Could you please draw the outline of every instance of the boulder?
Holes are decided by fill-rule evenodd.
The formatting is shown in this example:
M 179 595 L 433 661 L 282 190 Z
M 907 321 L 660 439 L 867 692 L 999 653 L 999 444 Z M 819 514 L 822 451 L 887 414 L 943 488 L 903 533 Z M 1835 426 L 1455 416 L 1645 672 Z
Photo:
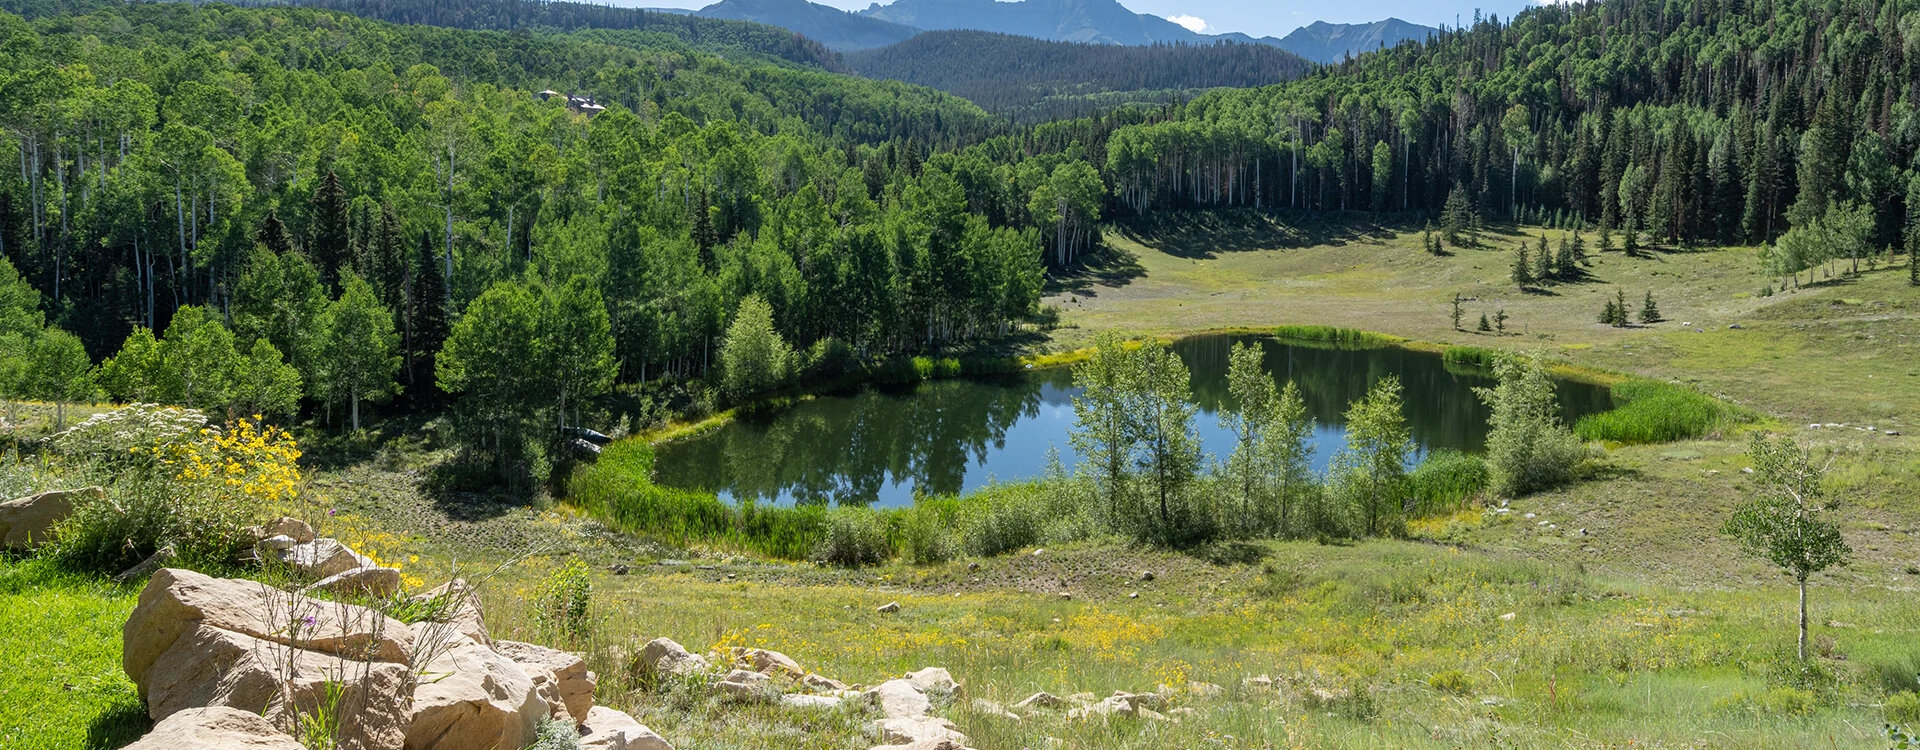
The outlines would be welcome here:
M 118 583 L 124 583 L 149 576 L 173 562 L 177 555 L 173 545 L 166 545 L 139 563 L 113 576 L 112 580 Z
M 494 650 L 520 665 L 532 676 L 536 668 L 552 674 L 556 697 L 568 716 L 576 721 L 587 717 L 594 704 L 594 693 L 598 677 L 588 670 L 584 661 L 579 655 L 533 644 L 502 640 L 493 642 Z
M 274 557 L 265 559 L 274 559 L 291 567 L 305 577 L 311 579 L 323 579 L 358 568 L 375 567 L 374 561 L 356 552 L 337 540 L 330 538 L 320 538 L 309 542 L 296 543 L 284 549 L 274 550 Z
M 707 671 L 711 668 L 704 658 L 690 653 L 678 643 L 668 638 L 658 638 L 647 643 L 635 658 L 632 667 L 636 673 L 657 678 L 668 675 L 689 675 Z
M 364 567 L 350 570 L 325 578 L 303 589 L 302 593 L 311 594 L 323 592 L 341 596 L 362 596 L 378 599 L 387 599 L 397 594 L 401 588 L 401 575 L 399 569 L 379 567 Z
M 900 612 L 901 606 L 898 602 L 890 602 L 875 608 L 878 613 L 888 614 Z
M 483 645 L 488 645 L 492 642 L 486 627 L 483 613 L 477 592 L 462 579 L 455 578 L 444 584 L 412 597 L 411 602 L 418 604 L 430 604 L 436 611 L 430 620 L 451 625 L 458 633 Z
M 749 649 L 736 648 L 731 650 L 732 656 L 735 663 L 751 665 L 752 670 L 771 676 L 783 676 L 798 680 L 807 674 L 796 661 L 780 652 L 757 648 Z
M 923 691 L 951 695 L 960 695 L 963 691 L 962 687 L 945 668 L 929 667 L 906 675 L 906 679 L 916 687 Z
M 189 623 L 168 649 L 152 662 L 147 681 L 141 684 L 151 718 L 162 721 L 184 711 L 221 706 L 252 713 L 283 732 L 294 732 L 300 715 L 312 715 L 327 701 L 329 689 L 340 690 L 335 710 L 343 717 L 338 737 L 340 750 L 401 750 L 409 709 L 406 691 L 413 677 L 407 665 L 390 662 L 361 662 L 272 642 L 197 621 Z
M 765 700 L 773 697 L 771 678 L 762 673 L 746 670 L 733 670 L 727 675 L 714 683 L 712 687 L 717 691 L 734 700 L 751 701 Z
M 925 717 L 931 709 L 931 703 L 924 691 L 908 680 L 898 679 L 888 681 L 868 691 L 865 695 L 879 707 L 883 715 L 889 719 L 915 719 Z
M 1021 721 L 1021 717 L 1013 713 L 999 703 L 982 698 L 976 698 L 970 704 L 974 712 L 986 716 L 1014 721 Z
M 1079 720 L 1120 715 L 1137 718 L 1156 720 L 1166 720 L 1166 716 L 1157 712 L 1156 707 L 1165 707 L 1164 699 L 1154 694 L 1145 694 L 1135 695 L 1121 692 L 1098 702 L 1068 711 L 1068 718 Z
M 0 549 L 26 550 L 47 542 L 55 525 L 64 520 L 73 512 L 73 500 L 85 497 L 99 498 L 104 496 L 104 490 L 98 486 L 80 489 L 48 491 L 0 503 Z
M 589 713 L 581 726 L 580 750 L 673 750 L 672 746 L 657 734 L 625 713 L 597 705 Z
M 304 521 L 289 517 L 282 517 L 262 527 L 260 538 L 265 538 L 277 536 L 285 536 L 293 539 L 295 543 L 307 543 L 315 541 L 316 537 L 314 529 Z
M 839 707 L 842 701 L 841 697 L 827 695 L 793 694 L 781 695 L 780 703 L 785 707 L 803 709 L 831 710 Z
M 848 684 L 814 673 L 809 673 L 801 680 L 801 684 L 811 688 L 834 691 L 844 691 L 849 689 Z
M 306 750 L 290 736 L 281 732 L 260 715 L 224 706 L 183 710 L 158 723 L 148 734 L 123 750 Z
M 466 750 L 478 748 L 523 748 L 534 739 L 539 724 L 551 714 L 549 708 L 532 679 L 510 659 L 462 635 L 424 666 L 422 678 L 413 693 L 413 709 L 405 740 L 405 750 Z
M 1068 705 L 1068 701 L 1052 694 L 1042 691 L 1034 694 L 1016 704 L 1014 708 L 1023 709 L 1040 708 L 1055 709 L 1064 707 Z
M 889 718 L 876 721 L 875 726 L 883 743 L 897 745 L 947 740 L 957 743 L 964 743 L 967 737 L 957 730 L 952 723 L 944 719 L 923 716 L 915 718 Z
M 123 668 L 145 698 L 149 668 L 190 626 L 202 624 L 274 643 L 360 660 L 408 664 L 415 639 L 410 627 L 373 610 L 352 605 L 319 601 L 278 590 L 254 581 L 218 579 L 188 570 L 162 569 L 153 574 L 123 628 Z

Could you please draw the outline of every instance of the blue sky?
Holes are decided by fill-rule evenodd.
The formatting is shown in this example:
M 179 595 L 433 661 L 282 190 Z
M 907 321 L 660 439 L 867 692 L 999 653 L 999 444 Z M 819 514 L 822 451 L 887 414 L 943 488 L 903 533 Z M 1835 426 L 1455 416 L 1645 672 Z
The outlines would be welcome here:
M 1254 36 L 1282 36 L 1296 28 L 1318 20 L 1336 23 L 1359 23 L 1393 17 L 1430 26 L 1453 25 L 1456 16 L 1463 22 L 1470 22 L 1475 8 L 1506 17 L 1534 4 L 1533 0 L 1510 0 L 1434 2 L 1430 0 L 1348 0 L 1334 3 L 1299 2 L 1267 2 L 1243 0 L 1120 0 L 1123 4 L 1137 12 L 1172 18 L 1192 28 L 1201 28 L 1206 33 L 1244 32 Z M 616 4 L 661 7 L 700 8 L 716 0 L 614 0 Z M 813 0 L 849 10 L 865 9 L 873 0 Z

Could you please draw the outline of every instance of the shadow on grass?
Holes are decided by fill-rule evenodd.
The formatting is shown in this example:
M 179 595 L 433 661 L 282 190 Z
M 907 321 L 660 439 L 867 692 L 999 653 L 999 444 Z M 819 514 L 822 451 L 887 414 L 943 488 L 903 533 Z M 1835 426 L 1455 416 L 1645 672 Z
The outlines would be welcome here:
M 1124 286 L 1145 274 L 1145 270 L 1133 255 L 1108 245 L 1102 245 L 1083 256 L 1078 264 L 1068 269 L 1049 274 L 1043 289 L 1043 294 L 1052 295 L 1067 293 L 1082 297 L 1097 297 L 1096 285 L 1111 288 Z
M 93 719 L 88 729 L 85 750 L 115 750 L 126 746 L 139 739 L 151 729 L 152 723 L 139 701 L 135 700 L 118 703 Z
M 1253 250 L 1286 249 L 1319 246 L 1341 246 L 1360 240 L 1384 241 L 1398 235 L 1377 217 L 1355 212 L 1310 212 L 1287 210 L 1272 212 L 1258 212 L 1248 209 L 1166 211 L 1132 219 L 1116 225 L 1115 231 L 1131 240 L 1154 247 L 1172 256 L 1187 259 L 1214 259 L 1220 254 Z

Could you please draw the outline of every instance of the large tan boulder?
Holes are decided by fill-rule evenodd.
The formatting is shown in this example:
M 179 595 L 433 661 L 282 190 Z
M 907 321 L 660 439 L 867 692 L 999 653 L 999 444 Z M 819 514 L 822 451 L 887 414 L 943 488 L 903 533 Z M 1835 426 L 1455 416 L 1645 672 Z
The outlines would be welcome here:
M 387 599 L 399 593 L 402 585 L 401 573 L 398 569 L 381 567 L 364 567 L 350 570 L 322 579 L 303 589 L 303 593 L 311 594 L 322 593 L 349 597 L 362 596 L 378 599 Z
M 673 750 L 672 746 L 657 734 L 625 713 L 597 705 L 589 712 L 581 726 L 581 750 Z
M 944 719 L 931 717 L 913 718 L 889 718 L 876 721 L 875 725 L 883 743 L 897 745 L 945 741 L 964 743 L 968 739 L 952 723 Z
M 459 637 L 426 664 L 413 695 L 413 715 L 406 733 L 405 750 L 483 750 L 487 748 L 523 748 L 534 739 L 539 724 L 550 715 L 549 707 L 533 680 L 514 661 L 469 638 Z
M 670 675 L 685 676 L 709 671 L 710 666 L 704 658 L 689 652 L 674 640 L 662 637 L 648 642 L 633 660 L 632 669 L 638 674 L 656 679 Z
M 123 750 L 306 750 L 290 736 L 281 732 L 259 714 L 222 706 L 183 710 L 158 723 L 148 735 L 128 746 Z
M 329 538 L 319 538 L 308 542 L 297 543 L 278 550 L 263 546 L 262 555 L 271 552 L 279 562 L 291 567 L 309 580 L 323 579 L 358 568 L 376 567 L 376 563 L 335 539 Z
M 579 655 L 538 645 L 512 641 L 500 640 L 493 643 L 494 650 L 520 665 L 538 685 L 549 678 L 554 694 L 548 700 L 564 710 L 565 716 L 577 722 L 587 717 L 594 704 L 597 675 L 587 670 L 585 662 Z
M 962 687 L 951 675 L 948 670 L 938 667 L 928 667 L 916 672 L 908 673 L 904 678 L 916 687 L 925 692 L 959 696 L 963 691 Z
M 734 663 L 747 665 L 754 671 L 771 676 L 784 677 L 796 680 L 803 678 L 807 673 L 795 660 L 780 652 L 758 648 L 744 648 L 734 647 L 729 652 Z
M 80 489 L 48 491 L 0 503 L 0 549 L 24 550 L 33 548 L 50 540 L 53 527 L 73 513 L 73 500 L 87 496 L 104 497 L 104 490 L 98 486 Z
M 896 679 L 885 682 L 864 694 L 877 705 L 883 716 L 889 719 L 916 719 L 925 717 L 931 709 L 931 702 L 924 691 L 910 681 L 903 679 Z
M 408 664 L 415 636 L 408 626 L 368 608 L 316 600 L 282 591 L 254 581 L 214 578 L 188 570 L 162 569 L 154 573 L 123 628 L 123 668 L 145 697 L 148 668 L 191 626 L 201 624 L 307 650 L 362 660 Z
M 284 733 L 296 731 L 301 716 L 314 716 L 329 700 L 329 690 L 338 692 L 333 710 L 341 719 L 338 738 L 340 750 L 400 750 L 409 716 L 407 690 L 413 676 L 406 665 L 389 662 L 360 662 L 276 643 L 194 621 L 175 639 L 169 649 L 152 662 L 144 688 L 150 717 L 163 721 L 184 711 L 219 706 L 254 713 Z
M 452 625 L 457 632 L 483 645 L 491 644 L 491 639 L 485 624 L 483 611 L 476 591 L 462 579 L 458 578 L 410 598 L 417 604 L 430 604 L 438 610 L 433 620 Z

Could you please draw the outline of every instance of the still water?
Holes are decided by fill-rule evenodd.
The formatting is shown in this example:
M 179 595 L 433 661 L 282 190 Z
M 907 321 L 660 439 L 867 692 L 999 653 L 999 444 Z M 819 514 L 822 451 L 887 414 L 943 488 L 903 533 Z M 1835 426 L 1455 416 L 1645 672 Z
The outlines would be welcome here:
M 1069 369 L 1061 368 L 981 380 L 951 380 L 812 399 L 775 414 L 747 417 L 693 437 L 657 447 L 655 481 L 667 486 L 716 492 L 723 498 L 771 503 L 822 503 L 887 506 L 910 505 L 916 491 L 936 495 L 968 492 L 994 482 L 1040 477 L 1052 448 L 1068 468 L 1078 461 L 1067 437 L 1074 422 L 1072 399 L 1076 392 Z M 1185 339 L 1172 347 L 1192 372 L 1192 399 L 1200 408 L 1194 425 L 1211 459 L 1223 460 L 1232 451 L 1232 435 L 1218 424 L 1218 411 L 1229 402 L 1226 374 L 1229 348 L 1237 341 L 1256 341 L 1263 346 L 1266 366 L 1280 381 L 1297 381 L 1315 425 L 1313 465 L 1323 472 L 1344 441 L 1343 413 L 1378 378 L 1397 375 L 1403 384 L 1406 416 L 1417 451 L 1483 449 L 1488 411 L 1471 389 L 1494 384 L 1487 374 L 1446 367 L 1439 355 L 1392 348 L 1340 349 L 1303 346 L 1254 337 L 1206 336 Z M 1566 420 L 1612 408 L 1606 388 L 1561 380 L 1557 389 Z

